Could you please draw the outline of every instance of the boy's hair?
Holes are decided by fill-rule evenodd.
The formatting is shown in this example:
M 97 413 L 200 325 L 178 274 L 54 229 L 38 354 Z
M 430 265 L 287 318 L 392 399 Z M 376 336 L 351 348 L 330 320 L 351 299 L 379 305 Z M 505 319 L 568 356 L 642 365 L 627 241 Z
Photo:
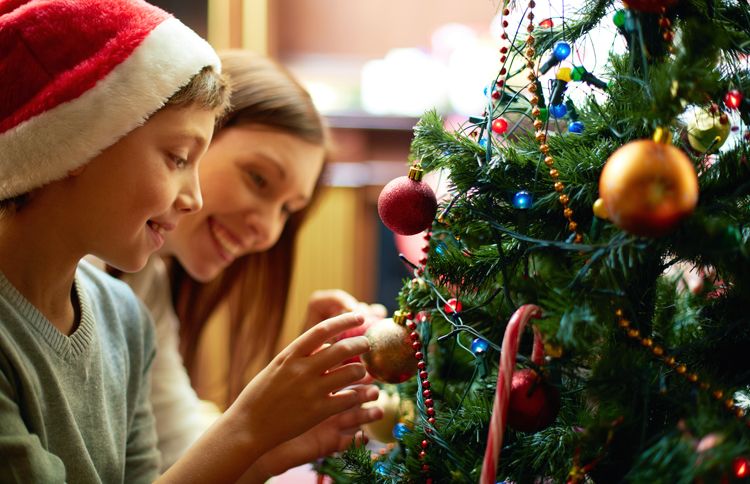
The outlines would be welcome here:
M 217 112 L 217 123 L 229 108 L 230 98 L 230 90 L 229 85 L 225 77 L 221 74 L 212 66 L 205 66 L 200 72 L 193 77 L 190 81 L 171 96 L 166 102 L 164 107 L 174 106 L 179 107 L 191 105 L 195 105 L 205 109 Z
M 0 200 L 15 200 L 4 204 L 12 206 L 23 201 L 24 195 L 50 182 L 64 178 L 71 171 L 83 165 L 143 123 L 166 103 L 180 105 L 195 102 L 209 106 L 223 106 L 226 88 L 219 76 L 220 62 L 214 50 L 200 37 L 169 14 L 141 0 L 28 0 L 0 3 Z

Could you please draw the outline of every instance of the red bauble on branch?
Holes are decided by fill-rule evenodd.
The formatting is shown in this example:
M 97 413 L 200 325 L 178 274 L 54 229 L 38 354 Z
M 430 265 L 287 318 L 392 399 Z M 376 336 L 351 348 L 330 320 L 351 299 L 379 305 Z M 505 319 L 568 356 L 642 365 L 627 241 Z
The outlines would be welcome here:
M 437 201 L 434 192 L 426 183 L 421 180 L 423 172 L 418 166 L 412 166 L 409 171 L 409 175 L 397 178 L 389 182 L 381 191 L 378 201 L 378 212 L 381 219 L 386 226 L 394 232 L 401 235 L 414 235 L 430 227 L 437 211 Z
M 523 369 L 514 372 L 512 379 L 507 419 L 507 425 L 517 431 L 528 432 L 536 432 L 545 428 L 553 423 L 559 411 L 560 405 L 560 395 L 558 389 L 550 384 L 533 369 Z
M 623 4 L 628 8 L 639 11 L 649 13 L 661 13 L 664 9 L 668 9 L 677 3 L 677 0 L 623 0 Z

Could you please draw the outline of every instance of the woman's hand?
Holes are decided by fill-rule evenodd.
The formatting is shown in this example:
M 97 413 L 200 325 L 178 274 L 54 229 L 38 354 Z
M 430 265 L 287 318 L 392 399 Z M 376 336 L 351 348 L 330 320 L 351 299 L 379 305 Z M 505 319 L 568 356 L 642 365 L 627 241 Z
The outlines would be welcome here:
M 363 314 L 366 318 L 381 319 L 387 317 L 387 310 L 382 304 L 368 304 L 360 302 L 347 292 L 339 289 L 333 289 L 331 290 L 319 290 L 314 292 L 309 299 L 304 329 L 308 329 L 322 320 L 336 316 L 345 312 L 354 311 Z

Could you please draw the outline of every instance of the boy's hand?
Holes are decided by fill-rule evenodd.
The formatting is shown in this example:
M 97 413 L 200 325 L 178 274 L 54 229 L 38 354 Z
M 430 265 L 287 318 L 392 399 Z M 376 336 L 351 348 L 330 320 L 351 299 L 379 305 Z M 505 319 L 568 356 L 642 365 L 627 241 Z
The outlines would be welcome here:
M 361 363 L 340 364 L 345 360 L 368 351 L 370 347 L 367 338 L 360 336 L 341 340 L 329 345 L 323 344 L 334 339 L 338 333 L 362 324 L 364 320 L 362 315 L 347 313 L 324 321 L 316 325 L 299 337 L 273 359 L 245 388 L 236 401 L 224 415 L 239 422 L 253 441 L 258 443 L 260 451 L 264 452 L 287 440 L 294 438 L 332 416 L 370 400 L 377 398 L 377 389 L 371 387 L 364 390 L 344 388 L 363 378 L 366 372 Z
M 381 419 L 384 411 L 378 407 L 363 408 L 359 406 L 355 406 L 325 420 L 303 434 L 276 447 L 262 457 L 257 464 L 257 471 L 266 478 L 283 473 L 289 469 L 348 448 L 353 442 L 358 445 L 365 443 L 365 437 L 359 426 Z M 377 399 L 378 392 L 377 387 L 368 385 L 355 388 L 363 400 L 371 401 Z

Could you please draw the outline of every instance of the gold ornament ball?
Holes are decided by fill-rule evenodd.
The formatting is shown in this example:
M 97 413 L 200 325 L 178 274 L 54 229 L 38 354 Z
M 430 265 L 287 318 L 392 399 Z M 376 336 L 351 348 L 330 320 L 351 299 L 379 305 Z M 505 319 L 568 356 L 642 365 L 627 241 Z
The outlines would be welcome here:
M 413 402 L 409 400 L 401 400 L 398 393 L 392 393 L 385 389 L 381 389 L 377 401 L 364 403 L 363 408 L 378 407 L 383 410 L 384 414 L 382 419 L 363 425 L 362 427 L 366 435 L 383 443 L 393 442 L 397 439 L 393 436 L 393 430 L 397 423 L 403 423 L 412 428 L 416 414 Z
M 399 416 L 400 398 L 398 393 L 392 394 L 381 388 L 377 401 L 369 402 L 362 405 L 365 408 L 378 407 L 383 410 L 384 416 L 380 419 L 362 426 L 367 436 L 375 439 L 383 443 L 393 442 L 396 440 L 393 434 L 393 428 L 399 421 Z
M 390 317 L 373 324 L 368 330 L 365 335 L 369 340 L 371 348 L 369 352 L 363 354 L 361 358 L 369 374 L 378 381 L 389 383 L 400 383 L 406 381 L 415 376 L 417 369 L 417 362 L 414 355 L 415 351 L 412 347 L 412 343 L 407 328 L 394 322 Z
M 695 112 L 693 117 L 688 124 L 688 142 L 693 149 L 701 153 L 705 152 L 710 148 L 714 151 L 718 150 L 726 141 L 730 132 L 730 124 L 728 120 L 722 123 L 720 114 L 711 112 L 705 109 L 700 109 Z
M 639 236 L 656 237 L 666 235 L 683 219 L 692 213 L 698 201 L 698 185 L 697 176 L 692 163 L 682 151 L 671 145 L 650 140 L 638 140 L 625 144 L 612 154 L 605 165 L 599 180 L 599 192 L 611 221 L 621 229 Z

